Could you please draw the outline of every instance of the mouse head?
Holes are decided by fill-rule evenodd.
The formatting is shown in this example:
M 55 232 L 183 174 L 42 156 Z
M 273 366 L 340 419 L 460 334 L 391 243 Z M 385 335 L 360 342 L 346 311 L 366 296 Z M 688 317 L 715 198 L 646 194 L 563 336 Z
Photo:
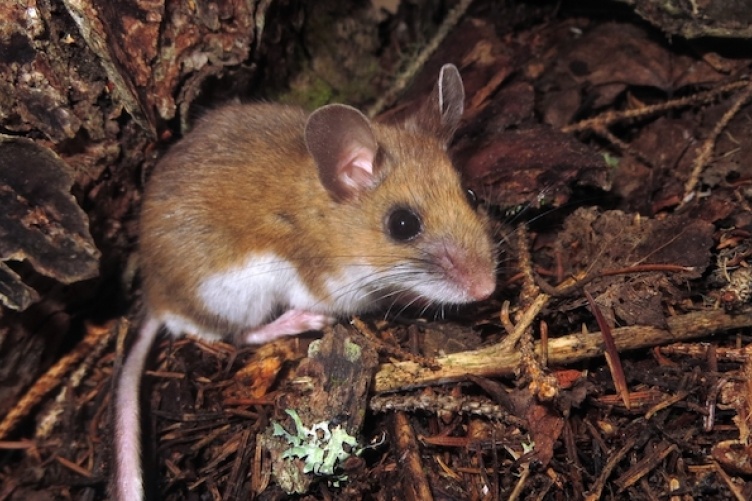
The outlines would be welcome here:
M 382 162 L 377 158 L 379 147 L 370 120 L 358 110 L 350 106 L 339 104 L 331 104 L 318 109 L 309 116 L 305 131 L 305 142 L 318 167 L 320 180 L 332 197 L 339 201 L 351 199 L 379 185 L 384 175 Z M 459 72 L 455 65 L 447 64 L 442 67 L 439 78 L 430 99 L 425 102 L 418 113 L 404 125 L 407 130 L 417 131 L 433 136 L 446 148 L 458 126 L 464 110 L 464 89 Z
M 412 118 L 397 126 L 374 123 L 354 108 L 338 104 L 322 107 L 311 114 L 305 128 L 306 145 L 317 166 L 321 184 L 340 207 L 343 218 L 358 219 L 358 225 L 346 222 L 352 244 L 372 251 L 367 263 L 377 272 L 373 287 L 380 293 L 404 294 L 408 299 L 417 296 L 440 303 L 463 303 L 487 298 L 495 288 L 495 255 L 484 222 L 467 200 L 458 175 L 446 152 L 447 145 L 458 126 L 464 109 L 464 89 L 457 67 L 445 64 L 430 98 Z

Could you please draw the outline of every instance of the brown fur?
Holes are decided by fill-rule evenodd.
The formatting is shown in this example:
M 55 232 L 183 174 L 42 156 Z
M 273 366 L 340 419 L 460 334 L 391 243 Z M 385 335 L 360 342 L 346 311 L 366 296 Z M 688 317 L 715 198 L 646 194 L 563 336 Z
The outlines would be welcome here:
M 230 328 L 206 312 L 195 294 L 199 281 L 211 273 L 222 271 L 241 262 L 251 252 L 270 251 L 291 261 L 314 296 L 324 296 L 324 278 L 337 272 L 350 258 L 363 256 L 376 268 L 384 269 L 401 259 L 414 258 L 425 244 L 451 238 L 470 252 L 469 262 L 486 269 L 491 250 L 481 221 L 465 201 L 458 176 L 436 137 L 390 125 L 373 124 L 384 179 L 381 185 L 357 199 L 337 203 L 320 183 L 315 164 L 302 139 L 307 115 L 297 109 L 275 104 L 229 105 L 205 116 L 190 135 L 169 152 L 153 175 L 143 206 L 141 251 L 146 300 L 156 315 L 165 310 L 204 320 L 206 324 Z M 424 223 L 424 233 L 409 245 L 393 242 L 384 231 L 384 216 L 398 203 L 418 208 Z

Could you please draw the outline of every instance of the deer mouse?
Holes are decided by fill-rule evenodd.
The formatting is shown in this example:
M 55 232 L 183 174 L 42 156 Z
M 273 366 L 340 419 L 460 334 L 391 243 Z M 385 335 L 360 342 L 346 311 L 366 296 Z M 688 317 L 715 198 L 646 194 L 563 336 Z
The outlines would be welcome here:
M 231 337 L 237 343 L 263 343 L 285 336 L 321 329 L 340 318 L 399 303 L 461 304 L 486 299 L 495 289 L 496 255 L 484 221 L 473 209 L 445 150 L 459 123 L 464 109 L 464 87 L 456 66 L 444 65 L 429 101 L 412 117 L 400 124 L 389 125 L 371 121 L 353 107 L 338 104 L 326 105 L 309 114 L 298 108 L 274 104 L 233 104 L 211 111 L 161 159 L 146 187 L 140 221 L 140 259 L 145 317 L 118 379 L 115 408 L 116 454 L 113 497 L 120 501 L 140 501 L 144 496 L 140 456 L 139 387 L 147 354 L 162 327 L 174 336 L 193 335 L 208 341 Z

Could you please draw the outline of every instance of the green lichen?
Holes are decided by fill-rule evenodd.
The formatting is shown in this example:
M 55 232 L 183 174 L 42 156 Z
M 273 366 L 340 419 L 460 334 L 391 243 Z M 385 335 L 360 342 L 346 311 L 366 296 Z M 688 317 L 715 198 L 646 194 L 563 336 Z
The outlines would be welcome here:
M 602 154 L 605 164 L 606 162 L 607 167 L 612 168 L 612 169 L 618 167 L 621 159 L 618 157 L 614 156 L 607 152 L 603 152 Z
M 362 348 L 357 344 L 352 342 L 351 338 L 346 338 L 344 344 L 344 353 L 345 357 L 348 361 L 352 363 L 356 363 L 361 358 L 362 354 Z
M 310 428 L 305 426 L 296 411 L 288 409 L 286 411 L 293 421 L 295 426 L 294 434 L 287 431 L 277 422 L 273 422 L 273 435 L 286 441 L 290 446 L 282 453 L 281 458 L 290 460 L 296 458 L 304 461 L 304 473 L 312 473 L 317 476 L 328 477 L 329 482 L 337 488 L 341 482 L 347 480 L 347 476 L 337 472 L 339 465 L 350 457 L 359 455 L 363 449 L 359 445 L 356 438 L 350 435 L 339 425 L 331 427 L 329 421 L 323 421 L 314 425 Z

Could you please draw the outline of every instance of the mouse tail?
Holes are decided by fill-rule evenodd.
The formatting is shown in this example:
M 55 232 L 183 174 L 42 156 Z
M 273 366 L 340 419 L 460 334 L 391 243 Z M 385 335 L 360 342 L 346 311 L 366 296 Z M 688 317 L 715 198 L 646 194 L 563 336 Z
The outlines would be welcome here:
M 113 499 L 120 501 L 141 501 L 144 497 L 143 477 L 141 465 L 140 390 L 140 385 L 146 359 L 161 327 L 161 322 L 148 313 L 139 330 L 137 338 L 126 358 L 121 371 L 117 385 L 115 408 L 115 482 L 113 488 Z

